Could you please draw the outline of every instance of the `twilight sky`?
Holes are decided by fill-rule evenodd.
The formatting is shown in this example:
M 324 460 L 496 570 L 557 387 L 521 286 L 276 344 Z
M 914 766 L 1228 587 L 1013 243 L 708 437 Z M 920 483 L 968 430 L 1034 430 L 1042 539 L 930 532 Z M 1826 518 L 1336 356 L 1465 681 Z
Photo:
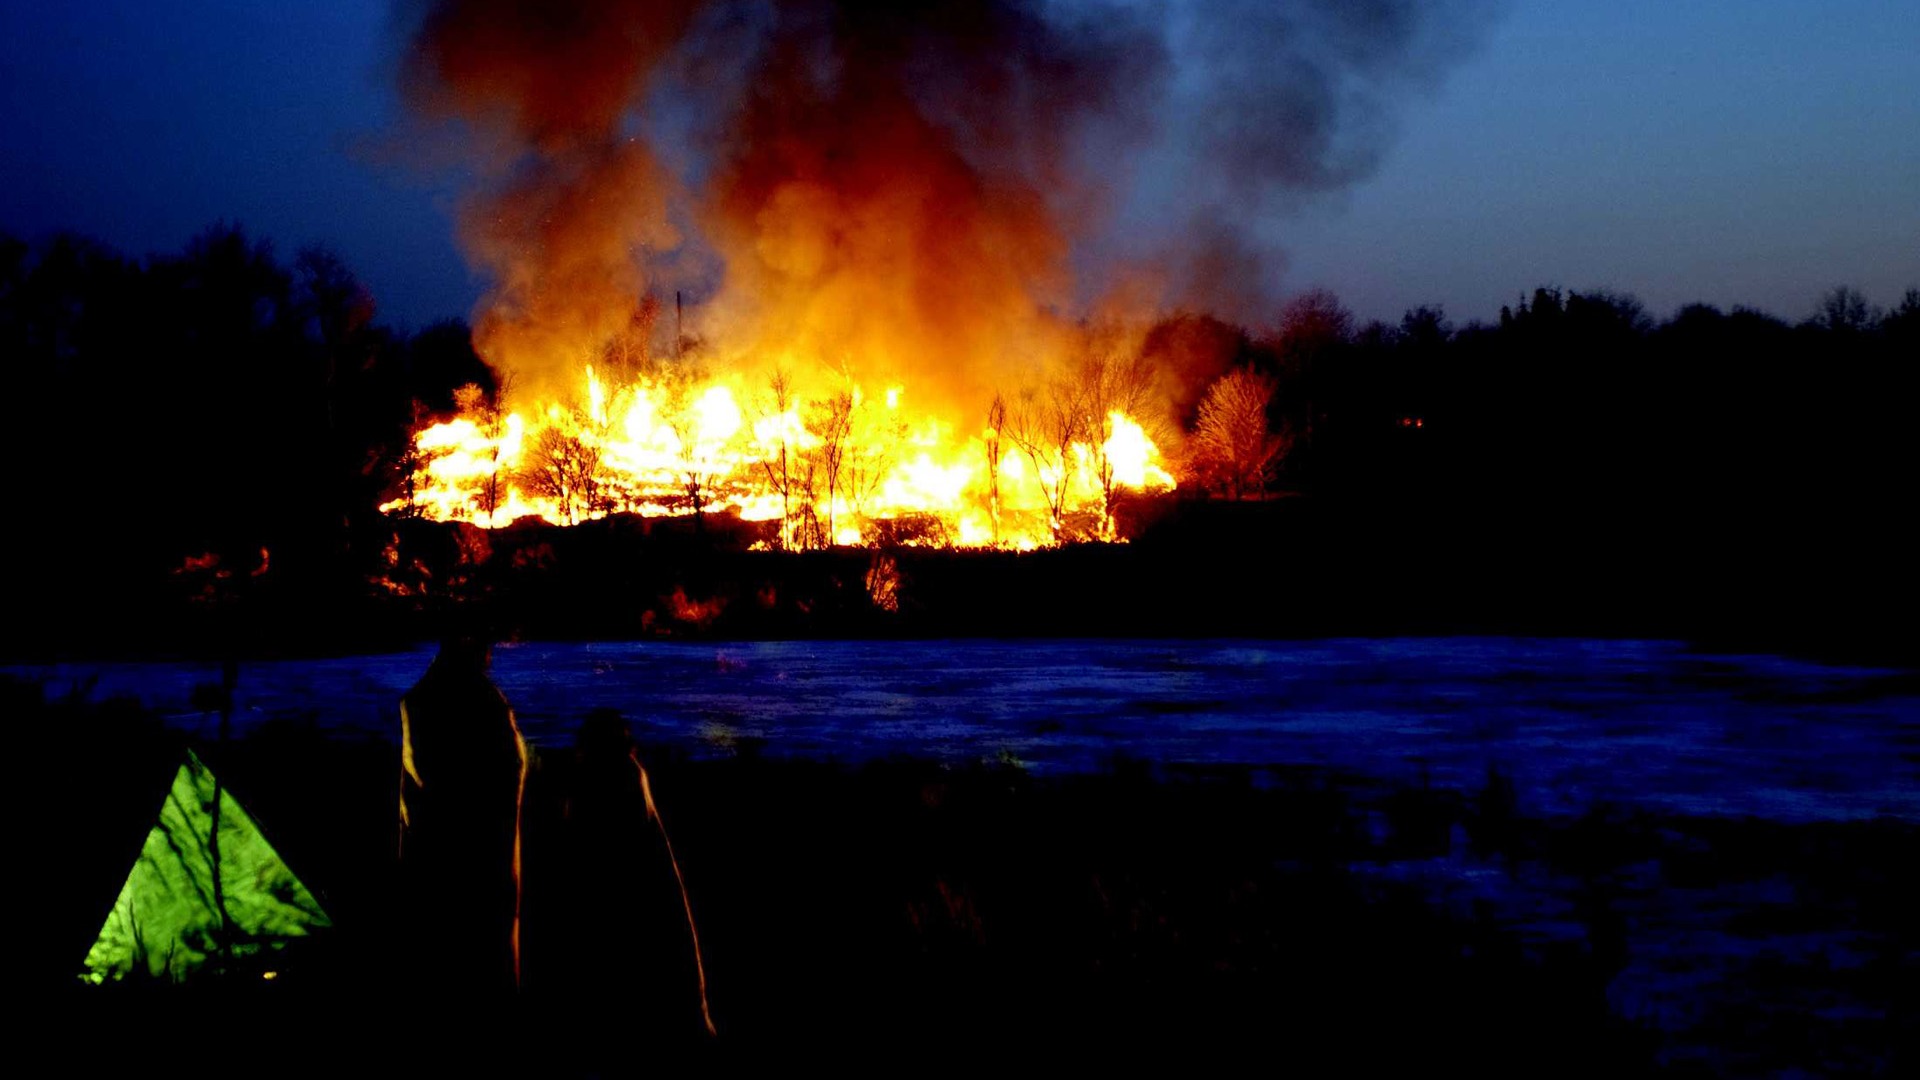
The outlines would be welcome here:
M 1248 225 L 1287 251 L 1286 290 L 1328 286 L 1364 317 L 1394 318 L 1412 304 L 1441 302 L 1457 320 L 1493 317 L 1501 304 L 1540 283 L 1635 292 L 1660 315 L 1689 300 L 1757 306 L 1794 319 L 1810 313 L 1821 291 L 1847 281 L 1884 306 L 1920 281 L 1920 5 L 1910 0 L 1617 0 L 1514 0 L 1437 88 L 1403 102 L 1380 170 L 1348 189 Z M 69 226 L 134 254 L 173 249 L 215 219 L 239 220 L 287 253 L 312 241 L 336 248 L 370 286 L 387 320 L 413 326 L 470 310 L 482 288 L 452 243 L 450 180 L 405 163 L 390 134 L 398 106 L 389 67 L 393 47 L 387 0 L 280 6 L 240 0 L 76 0 L 52 5 L 9 0 L 0 5 L 0 228 L 33 238 Z

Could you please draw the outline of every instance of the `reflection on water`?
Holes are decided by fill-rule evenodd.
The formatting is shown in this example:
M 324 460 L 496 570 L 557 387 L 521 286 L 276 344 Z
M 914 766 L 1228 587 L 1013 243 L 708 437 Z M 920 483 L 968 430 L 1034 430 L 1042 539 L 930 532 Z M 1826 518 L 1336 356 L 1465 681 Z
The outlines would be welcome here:
M 901 753 L 967 760 L 1010 758 L 1040 772 L 1098 769 L 1120 755 L 1165 763 L 1323 766 L 1383 780 L 1476 791 L 1492 767 L 1515 779 L 1524 808 L 1538 814 L 1578 813 L 1604 801 L 1691 814 L 1753 816 L 1786 821 L 1890 816 L 1920 821 L 1920 682 L 1910 675 L 1764 656 L 1705 655 L 1671 642 L 1564 639 L 1446 638 L 1306 641 L 1029 641 L 518 644 L 497 649 L 494 676 L 518 709 L 523 730 L 535 743 L 564 740 L 589 709 L 611 708 L 640 721 L 645 739 L 721 754 L 749 741 L 770 754 L 859 760 Z M 397 654 L 250 664 L 241 671 L 240 723 L 293 718 L 344 732 L 391 733 L 394 703 L 427 666 L 432 649 Z M 192 705 L 194 687 L 219 677 L 212 664 L 114 663 L 11 670 L 48 677 L 52 688 L 97 677 L 96 695 L 131 694 L 188 726 L 210 721 Z

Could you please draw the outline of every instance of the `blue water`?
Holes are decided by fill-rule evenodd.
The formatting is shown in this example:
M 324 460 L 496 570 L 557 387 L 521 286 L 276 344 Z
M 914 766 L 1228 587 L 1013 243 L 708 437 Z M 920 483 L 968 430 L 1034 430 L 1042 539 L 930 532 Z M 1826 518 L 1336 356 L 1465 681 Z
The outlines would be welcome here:
M 1305 641 L 1022 641 L 517 644 L 497 649 L 494 672 L 531 742 L 563 743 L 588 709 L 614 708 L 634 721 L 644 739 L 722 755 L 753 739 L 769 754 L 858 761 L 900 753 L 955 760 L 1012 759 L 1039 773 L 1097 769 L 1121 754 L 1160 763 L 1321 766 L 1387 782 L 1418 780 L 1461 790 L 1477 790 L 1492 766 L 1514 778 L 1525 813 L 1579 813 L 1601 802 L 1678 812 L 1798 821 L 1891 817 L 1920 822 L 1920 685 L 1894 672 L 1766 656 L 1702 654 L 1674 642 L 1564 639 L 1444 638 Z M 240 671 L 236 723 L 242 728 L 273 720 L 313 723 L 342 733 L 394 733 L 397 701 L 432 659 L 424 648 L 395 654 L 248 664 Z M 81 663 L 4 671 L 46 679 L 51 692 L 92 681 L 95 696 L 131 695 L 188 729 L 211 730 L 213 719 L 190 704 L 194 688 L 220 678 L 215 664 Z

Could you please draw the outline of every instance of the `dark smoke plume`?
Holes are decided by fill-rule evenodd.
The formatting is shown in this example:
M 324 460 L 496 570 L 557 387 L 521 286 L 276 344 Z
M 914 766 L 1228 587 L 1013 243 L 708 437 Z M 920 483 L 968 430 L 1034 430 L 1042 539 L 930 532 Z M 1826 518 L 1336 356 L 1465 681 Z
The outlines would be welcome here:
M 1378 164 L 1395 99 L 1436 79 L 1482 20 L 1483 3 L 1398 0 L 1196 0 L 1192 3 L 1100 0 L 543 0 L 441 0 L 411 14 L 404 88 L 422 116 L 457 123 L 490 158 L 486 181 L 462 208 L 463 243 L 495 284 L 476 321 L 476 341 L 488 359 L 530 373 L 573 361 L 626 321 L 646 290 L 693 289 L 717 356 L 902 369 L 957 390 L 1052 353 L 1061 327 L 1090 293 L 1116 290 L 1137 266 L 1157 264 L 1180 299 L 1243 308 L 1265 294 L 1258 249 L 1238 237 L 1234 224 L 1362 178 Z M 707 280 L 661 279 L 704 264 L 718 270 Z

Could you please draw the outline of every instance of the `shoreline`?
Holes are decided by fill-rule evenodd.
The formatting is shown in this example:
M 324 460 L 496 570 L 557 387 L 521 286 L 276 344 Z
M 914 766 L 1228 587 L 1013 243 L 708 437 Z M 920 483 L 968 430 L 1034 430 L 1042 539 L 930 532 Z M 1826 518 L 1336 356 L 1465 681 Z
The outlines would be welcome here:
M 1073 545 L 1027 552 L 909 547 L 833 548 L 801 552 L 752 551 L 753 523 L 617 516 L 565 528 L 525 522 L 493 531 L 421 521 L 387 521 L 328 550 L 276 548 L 269 565 L 252 545 L 226 563 L 212 553 L 189 568 L 135 561 L 109 537 L 43 537 L 41 563 L 14 558 L 15 618 L 0 627 L 0 658 L 12 663 L 61 657 L 312 657 L 389 651 L 457 632 L 494 634 L 498 640 L 615 641 L 898 640 L 1028 638 L 1313 640 L 1362 637 L 1566 637 L 1684 641 L 1704 651 L 1763 653 L 1920 671 L 1920 570 L 1886 535 L 1854 551 L 1852 536 L 1748 538 L 1701 534 L 1652 543 L 1628 521 L 1456 506 L 1429 508 L 1326 502 L 1305 496 L 1244 505 L 1150 501 L 1127 505 L 1129 543 Z
M 1581 1047 L 1583 1068 L 1634 1075 L 1702 1059 L 1753 1071 L 1885 1068 L 1898 1058 L 1898 992 L 1910 973 L 1920 876 L 1902 855 L 1920 838 L 1920 824 L 1885 819 L 1795 824 L 1600 807 L 1574 818 L 1545 817 L 1496 772 L 1466 792 L 1352 779 L 1307 766 L 1255 785 L 1243 769 L 1150 771 L 1121 762 L 1099 774 L 1041 777 L 991 762 L 955 768 L 911 757 L 852 764 L 746 755 L 701 760 L 644 740 L 641 747 L 698 916 L 719 1040 L 675 1036 L 665 1014 L 635 1010 L 608 1029 L 579 1029 L 571 1003 L 656 998 L 689 1007 L 692 990 L 625 970 L 565 968 L 551 933 L 570 903 L 544 878 L 547 919 L 528 940 L 546 949 L 548 981 L 496 1006 L 533 1045 L 567 1054 L 559 1069 L 605 1074 L 635 1025 L 656 1030 L 653 1060 L 777 1057 L 802 1048 L 884 1060 L 959 1040 L 979 1053 L 1107 1045 L 1212 1052 L 1262 1048 L 1285 1063 L 1343 1065 L 1381 1029 L 1397 1035 L 1360 1056 L 1397 1069 L 1472 1062 L 1475 1070 L 1535 1074 Z M 104 792 L 51 824 L 64 869 L 32 897 L 42 930 L 25 945 L 25 976 L 57 1023 L 158 1025 L 217 1000 L 224 1016 L 270 1044 L 320 1019 L 348 1033 L 408 1006 L 408 986 L 390 977 L 394 744 L 279 729 L 238 738 L 203 755 L 333 917 L 336 930 L 277 965 L 277 981 L 92 991 L 70 980 L 162 796 L 179 744 L 140 710 L 104 703 L 46 701 L 18 708 L 40 760 L 87 759 Z M 628 948 L 673 922 L 594 927 Z M 555 747 L 543 782 L 564 784 L 572 750 Z M 59 770 L 38 770 L 35 795 L 54 797 Z M 348 1038 L 326 1052 L 356 1059 L 367 1048 Z M 528 849 L 534 874 L 554 848 Z
M 1454 630 L 1300 633 L 1090 633 L 1034 634 L 913 632 L 856 632 L 767 635 L 690 634 L 504 636 L 495 644 L 516 646 L 613 644 L 730 645 L 759 643 L 912 642 L 1056 642 L 1069 641 L 1201 643 L 1236 641 L 1275 643 L 1412 640 L 1567 641 L 1579 640 L 1676 644 L 1694 655 L 1794 659 L 1835 667 L 1866 669 L 1892 675 L 1920 674 L 1920 660 L 1895 644 L 1822 642 L 1741 634 L 1711 634 L 1690 637 L 1655 633 L 1585 633 L 1578 631 L 1493 630 L 1478 626 Z M 253 641 L 238 649 L 218 647 L 203 641 L 169 648 L 152 643 L 102 642 L 0 650 L 0 668 L 16 669 L 90 663 L 191 663 L 316 661 L 392 655 L 435 648 L 438 638 L 424 635 L 381 637 L 324 644 L 307 641 Z

